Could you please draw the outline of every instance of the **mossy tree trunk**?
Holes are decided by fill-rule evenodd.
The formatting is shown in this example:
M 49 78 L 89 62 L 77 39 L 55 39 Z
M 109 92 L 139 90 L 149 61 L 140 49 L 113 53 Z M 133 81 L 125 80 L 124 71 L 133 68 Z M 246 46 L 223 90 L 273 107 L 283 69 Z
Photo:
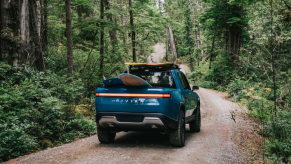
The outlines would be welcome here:
M 66 0 L 65 2 L 66 12 L 66 28 L 67 44 L 67 60 L 68 74 L 73 75 L 73 48 L 72 33 L 71 16 L 71 2 L 70 0 Z

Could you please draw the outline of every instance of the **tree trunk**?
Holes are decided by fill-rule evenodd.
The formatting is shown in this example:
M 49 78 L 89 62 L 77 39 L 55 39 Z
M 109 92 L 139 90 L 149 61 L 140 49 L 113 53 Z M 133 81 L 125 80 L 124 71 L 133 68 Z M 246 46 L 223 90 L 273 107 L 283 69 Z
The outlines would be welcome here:
M 196 34 L 200 32 L 198 31 L 197 31 L 194 36 L 194 40 L 196 45 L 196 54 L 197 66 L 199 66 L 199 60 L 200 54 L 199 56 L 200 52 L 199 54 L 200 43 L 198 39 L 198 34 Z
M 124 20 L 123 7 L 123 0 L 120 0 L 121 10 L 121 23 L 123 27 L 125 24 Z M 127 36 L 123 35 L 123 42 L 125 49 L 126 47 L 126 37 Z M 124 33 L 127 34 L 127 31 Z
M 1 33 L 0 38 L 0 61 L 5 61 L 5 58 L 7 55 L 6 56 L 7 52 L 7 48 L 6 48 L 7 46 L 5 38 L 2 35 L 2 30 L 4 30 L 5 29 L 7 25 L 6 24 L 7 20 L 5 18 L 5 9 L 6 11 L 5 4 L 8 2 L 1 0 L 0 3 L 0 35 Z
M 41 34 L 42 26 L 42 14 L 41 16 L 42 11 L 41 0 L 36 0 L 35 3 L 35 12 L 34 12 L 36 16 L 36 22 L 35 20 L 37 34 L 35 35 L 35 39 L 34 43 L 35 45 L 36 63 L 37 68 L 39 71 L 43 71 L 45 70 L 45 66 L 44 59 L 42 51 L 42 38 Z
M 173 34 L 172 27 L 170 26 L 168 27 L 169 31 L 170 41 L 172 56 L 172 60 L 173 62 L 178 58 L 177 55 L 176 49 L 175 42 Z
M 1 43 L 0 47 L 1 51 L 1 61 L 6 61 L 8 64 L 13 65 L 13 62 L 17 62 L 20 49 L 19 48 L 19 34 L 20 24 L 19 20 L 20 16 L 20 2 L 17 0 L 1 0 L 0 5 L 1 3 L 1 11 L 0 16 L 1 20 Z
M 42 39 L 43 43 L 42 47 L 43 51 L 46 51 L 48 46 L 48 0 L 43 0 L 43 4 L 44 8 L 43 13 L 43 34 Z
M 30 28 L 29 9 L 29 0 L 23 0 L 22 3 L 21 8 L 20 25 L 20 52 L 19 63 L 29 64 L 29 60 L 27 57 L 29 51 L 31 50 L 30 45 Z
M 169 23 L 168 28 L 169 33 L 170 41 L 172 56 L 172 60 L 173 62 L 178 58 L 176 48 L 174 37 L 172 28 L 170 24 Z M 171 17 L 170 11 L 167 12 L 168 17 Z M 166 0 L 163 2 L 166 3 Z
M 211 48 L 210 57 L 209 57 L 210 58 L 209 60 L 210 60 L 209 69 L 211 69 L 211 64 L 213 60 L 213 50 L 214 50 L 214 43 L 215 43 L 215 38 L 216 36 L 215 35 L 213 36 L 213 40 L 212 40 L 212 48 Z M 214 33 L 215 34 L 215 33 Z
M 113 54 L 116 50 L 116 48 L 118 45 L 116 34 L 116 31 L 113 29 L 112 28 L 109 32 L 110 40 L 111 40 L 112 50 Z M 110 10 L 110 5 L 109 0 L 104 0 L 105 9 L 108 10 Z M 114 24 L 112 16 L 113 15 L 109 13 L 107 16 L 107 20 L 111 22 L 113 24 Z
M 232 63 L 235 68 L 238 68 L 239 66 L 239 60 L 241 43 L 242 31 L 241 27 L 240 27 L 236 24 L 232 24 L 234 25 L 228 26 L 228 53 Z M 239 12 L 236 12 L 240 14 L 236 15 L 238 18 L 242 18 L 242 14 L 243 8 L 242 6 L 235 5 L 233 6 L 229 6 L 230 10 L 234 10 Z
M 192 47 L 191 49 L 192 45 L 190 39 L 190 34 L 191 36 L 190 31 L 190 22 L 191 24 L 190 19 L 190 14 L 189 10 L 191 10 L 187 8 L 186 11 L 186 20 L 187 28 L 186 26 L 187 38 L 188 50 L 188 54 L 190 58 L 190 71 L 193 72 L 194 70 L 193 60 L 192 55 Z
M 104 54 L 104 0 L 100 0 L 100 17 L 101 21 L 100 25 L 101 29 L 100 38 L 100 65 L 99 78 L 102 79 L 103 77 L 103 70 Z
M 193 39 L 195 44 L 196 44 L 196 54 L 197 66 L 199 66 L 199 51 L 198 51 L 200 47 L 200 42 L 198 40 L 199 30 L 198 29 L 194 31 L 194 35 Z M 196 12 L 194 7 L 192 7 L 192 9 L 194 13 L 194 19 L 193 22 L 195 26 L 196 23 Z
M 2 3 L 4 2 L 0 1 L 0 61 L 3 61 L 2 56 L 2 36 L 1 35 L 2 31 L 1 33 L 2 29 L 2 23 L 4 18 L 2 16 L 2 9 L 3 11 Z
M 166 50 L 165 59 L 167 62 L 169 61 L 168 58 L 169 47 L 168 49 L 169 45 L 169 39 L 166 39 L 166 43 L 165 46 Z M 168 35 L 169 31 L 167 29 L 166 31 L 166 35 Z
M 205 55 L 204 54 L 204 50 L 202 48 L 201 50 L 201 56 Z M 200 39 L 200 46 L 203 45 L 203 41 L 204 40 Z M 202 38 L 203 34 L 200 30 L 200 36 L 199 34 L 200 38 Z
M 2 35 L 0 40 L 1 42 L 0 46 L 1 52 L 1 60 L 6 61 L 10 64 L 26 64 L 35 65 L 39 71 L 44 71 L 45 69 L 44 60 L 42 52 L 42 41 L 41 37 L 42 31 L 42 25 L 43 25 L 41 12 L 42 8 L 41 0 L 36 0 L 32 1 L 28 0 L 14 0 L 6 1 L 0 1 L 1 16 L 0 23 L 1 32 L 2 30 L 6 35 Z
M 135 32 L 133 20 L 133 11 L 132 4 L 132 0 L 129 0 L 129 8 L 130 18 L 130 22 L 132 34 L 131 33 L 132 44 L 132 48 L 133 62 L 137 62 L 136 57 L 136 49 L 135 44 L 136 46 L 135 41 Z
M 66 10 L 66 27 L 67 43 L 67 56 L 68 70 L 68 74 L 73 75 L 73 46 L 72 35 L 71 18 L 71 5 L 70 0 L 66 0 L 65 2 Z
M 128 15 L 125 15 L 125 22 L 126 26 L 129 22 L 128 23 L 129 19 Z M 130 34 L 126 29 L 126 40 L 129 40 Z M 128 1 L 130 0 L 125 0 L 126 9 L 129 9 L 129 6 Z

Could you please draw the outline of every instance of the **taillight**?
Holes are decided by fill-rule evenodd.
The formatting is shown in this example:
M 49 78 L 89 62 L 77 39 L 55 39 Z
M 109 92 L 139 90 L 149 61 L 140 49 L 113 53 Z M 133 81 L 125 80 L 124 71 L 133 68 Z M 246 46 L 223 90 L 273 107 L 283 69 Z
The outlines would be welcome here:
M 127 93 L 96 93 L 96 97 L 131 97 L 142 98 L 140 97 L 145 98 L 169 98 L 172 96 L 169 94 L 143 94 Z

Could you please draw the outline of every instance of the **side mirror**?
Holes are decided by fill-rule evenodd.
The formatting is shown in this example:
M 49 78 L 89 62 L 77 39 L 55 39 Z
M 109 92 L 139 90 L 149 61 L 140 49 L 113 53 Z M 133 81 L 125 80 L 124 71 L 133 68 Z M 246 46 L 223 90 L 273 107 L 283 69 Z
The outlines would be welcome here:
M 192 91 L 199 90 L 199 87 L 197 86 L 192 86 Z

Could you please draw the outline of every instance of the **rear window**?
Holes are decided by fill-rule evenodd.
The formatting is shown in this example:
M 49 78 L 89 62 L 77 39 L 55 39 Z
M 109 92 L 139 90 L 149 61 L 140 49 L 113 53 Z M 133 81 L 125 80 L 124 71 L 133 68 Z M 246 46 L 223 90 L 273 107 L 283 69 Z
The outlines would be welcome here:
M 140 77 L 149 83 L 154 87 L 172 88 L 176 88 L 176 87 L 171 71 L 156 71 L 158 72 L 152 71 L 143 71 L 145 72 L 133 73 L 133 74 Z

